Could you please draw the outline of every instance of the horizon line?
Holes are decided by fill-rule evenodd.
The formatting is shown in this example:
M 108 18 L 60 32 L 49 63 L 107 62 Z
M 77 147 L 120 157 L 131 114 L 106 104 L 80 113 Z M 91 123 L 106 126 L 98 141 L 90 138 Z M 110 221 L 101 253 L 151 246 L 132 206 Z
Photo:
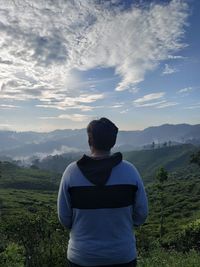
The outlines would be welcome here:
M 60 129 L 58 128 L 54 130 L 46 131 L 39 131 L 33 130 L 21 131 L 10 129 L 0 129 L 0 132 L 11 132 L 22 133 L 26 133 L 31 132 L 44 134 L 47 133 L 51 133 L 57 131 L 63 131 L 70 130 L 74 131 L 79 130 L 86 130 L 86 126 L 85 128 L 68 128 Z M 200 123 L 195 124 L 185 123 L 179 123 L 175 124 L 171 123 L 164 123 L 164 124 L 148 126 L 142 129 L 133 130 L 119 129 L 119 132 L 130 132 L 139 131 L 143 131 L 148 128 L 154 128 L 163 126 L 168 125 L 175 126 L 180 125 L 184 125 L 195 126 L 200 125 Z

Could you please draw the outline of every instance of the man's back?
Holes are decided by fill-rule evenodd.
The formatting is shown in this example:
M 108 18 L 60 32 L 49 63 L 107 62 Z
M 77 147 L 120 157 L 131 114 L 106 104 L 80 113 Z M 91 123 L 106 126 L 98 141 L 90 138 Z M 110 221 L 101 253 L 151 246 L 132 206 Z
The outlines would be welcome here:
M 85 156 L 80 160 L 69 165 L 63 174 L 58 197 L 58 212 L 59 218 L 62 224 L 71 229 L 68 250 L 68 259 L 74 263 L 85 266 L 104 265 L 121 264 L 129 262 L 136 258 L 136 252 L 135 237 L 133 233 L 133 225 L 140 225 L 145 221 L 147 214 L 147 200 L 144 188 L 139 174 L 133 165 L 126 161 L 122 161 L 122 157 L 119 152 L 109 157 L 102 159 L 95 159 Z

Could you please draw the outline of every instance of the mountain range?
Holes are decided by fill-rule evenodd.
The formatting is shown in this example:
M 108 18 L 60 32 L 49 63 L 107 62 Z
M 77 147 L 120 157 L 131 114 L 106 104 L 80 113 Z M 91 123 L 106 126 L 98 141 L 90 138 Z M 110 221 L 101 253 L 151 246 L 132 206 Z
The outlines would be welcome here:
M 88 149 L 87 136 L 86 129 L 67 129 L 63 130 L 57 130 L 50 132 L 33 132 L 31 131 L 25 132 L 8 131 L 0 130 L 0 158 L 6 157 L 17 158 L 26 158 L 34 156 L 43 158 L 49 155 L 54 155 L 66 153 L 87 151 Z M 115 150 L 127 151 L 138 150 L 145 148 L 152 147 L 152 144 L 159 147 L 168 144 L 172 145 L 184 143 L 185 144 L 189 143 L 194 144 L 200 144 L 200 124 L 193 125 L 187 124 L 163 124 L 165 125 L 148 127 L 143 130 L 131 131 L 119 131 L 115 148 Z

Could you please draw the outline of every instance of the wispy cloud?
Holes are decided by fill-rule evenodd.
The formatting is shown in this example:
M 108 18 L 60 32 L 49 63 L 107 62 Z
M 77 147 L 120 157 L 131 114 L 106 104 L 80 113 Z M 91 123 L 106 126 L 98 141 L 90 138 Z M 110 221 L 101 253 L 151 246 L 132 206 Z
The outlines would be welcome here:
M 166 100 L 162 100 L 164 101 L 160 101 L 148 103 L 136 103 L 135 106 L 138 107 L 151 107 L 158 106 L 158 105 L 166 102 Z
M 119 112 L 122 114 L 126 114 L 129 110 L 130 109 L 126 109 Z
M 59 118 L 62 119 L 67 119 L 72 121 L 79 122 L 87 121 L 92 118 L 90 117 L 92 116 L 80 114 L 69 114 L 71 115 L 65 114 L 59 115 Z
M 164 103 L 162 103 L 155 107 L 156 108 L 160 108 L 158 109 L 163 108 L 164 108 L 178 105 L 180 103 L 176 102 L 167 102 L 167 101 Z
M 142 103 L 150 101 L 161 98 L 165 95 L 165 92 L 159 92 L 157 93 L 153 93 L 145 95 L 144 96 L 133 101 L 134 103 L 138 104 L 142 104 Z
M 8 124 L 4 123 L 6 124 L 1 123 L 3 124 L 0 124 L 0 130 L 9 130 L 10 129 L 12 125 Z
M 169 53 L 173 53 L 185 47 L 180 38 L 183 36 L 185 23 L 188 15 L 188 7 L 185 1 L 173 0 L 166 4 L 157 3 L 149 5 L 145 8 L 141 5 L 133 5 L 131 9 L 123 10 L 118 6 L 106 1 L 57 1 L 49 2 L 45 0 L 39 1 L 5 1 L 1 3 L 0 18 L 0 31 L 2 39 L 0 45 L 1 85 L 0 98 L 22 100 L 22 101 L 36 99 L 45 103 L 40 104 L 64 108 L 65 99 L 72 96 L 72 92 L 83 90 L 88 91 L 86 86 L 81 87 L 82 78 L 77 75 L 76 70 L 82 71 L 102 67 L 114 68 L 115 72 L 121 79 L 116 88 L 117 91 L 133 88 L 138 82 L 143 81 L 146 73 L 156 68 L 159 62 L 168 58 Z M 80 101 L 80 103 L 92 103 L 94 99 L 88 102 Z
M 163 70 L 162 74 L 165 75 L 172 74 L 179 71 L 178 70 L 178 69 L 168 65 L 169 64 L 165 64 L 164 70 Z
M 43 117 L 39 117 L 39 119 L 45 120 L 58 119 L 65 119 L 76 122 L 85 122 L 91 120 L 92 116 L 91 115 L 75 114 L 61 114 L 58 116 Z
M 62 94 L 56 94 L 52 92 L 45 92 L 48 94 L 43 94 L 42 98 L 40 99 L 43 104 L 39 104 L 35 105 L 38 107 L 49 108 L 54 108 L 60 110 L 78 109 L 82 111 L 91 111 L 94 107 L 88 105 L 104 98 L 105 97 L 104 94 L 84 94 L 77 97 L 76 96 L 72 97 L 67 96 L 67 97 Z
M 12 109 L 19 108 L 19 106 L 7 104 L 0 104 L 0 110 L 1 108 L 4 109 Z
M 167 100 L 163 98 L 165 94 L 165 92 L 159 92 L 157 93 L 148 94 L 140 98 L 139 98 L 133 101 L 135 107 L 139 107 L 140 108 L 145 107 L 149 107 L 158 108 L 156 109 L 164 108 L 177 105 L 179 104 L 177 102 L 173 102 L 167 101 Z M 155 99 L 162 99 L 159 101 L 154 101 L 152 100 L 157 100 Z
M 179 55 L 168 55 L 168 59 L 186 59 L 186 57 Z
M 194 103 L 196 104 L 192 104 L 191 106 L 184 107 L 184 109 L 199 109 L 200 107 L 200 103 Z
M 183 93 L 189 93 L 193 91 L 193 87 L 188 87 L 181 89 L 177 92 L 180 93 L 182 94 Z

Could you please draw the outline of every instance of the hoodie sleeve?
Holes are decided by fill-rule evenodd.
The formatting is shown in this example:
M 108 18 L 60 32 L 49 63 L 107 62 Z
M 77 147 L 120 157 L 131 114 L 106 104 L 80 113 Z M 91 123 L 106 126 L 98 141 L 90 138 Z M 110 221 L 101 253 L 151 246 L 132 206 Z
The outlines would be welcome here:
M 58 195 L 57 202 L 57 206 L 58 218 L 61 224 L 65 227 L 69 229 L 71 229 L 72 221 L 72 211 L 70 197 L 68 190 L 69 186 L 69 182 L 70 174 L 69 167 L 67 167 L 61 179 Z
M 134 204 L 133 205 L 133 221 L 135 226 L 139 226 L 144 223 L 148 215 L 148 202 L 147 197 L 143 183 L 141 178 L 137 170 L 136 169 L 137 177 L 137 182 L 138 190 L 136 191 Z

